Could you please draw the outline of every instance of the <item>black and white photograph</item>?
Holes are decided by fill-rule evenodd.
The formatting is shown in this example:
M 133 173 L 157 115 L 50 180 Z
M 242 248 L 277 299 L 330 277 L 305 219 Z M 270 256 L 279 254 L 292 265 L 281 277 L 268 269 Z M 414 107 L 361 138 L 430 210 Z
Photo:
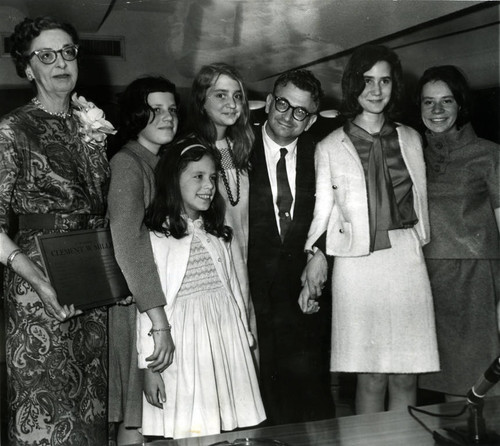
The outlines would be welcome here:
M 500 0 L 0 0 L 0 446 L 373 446 L 500 445 L 500 283 Z

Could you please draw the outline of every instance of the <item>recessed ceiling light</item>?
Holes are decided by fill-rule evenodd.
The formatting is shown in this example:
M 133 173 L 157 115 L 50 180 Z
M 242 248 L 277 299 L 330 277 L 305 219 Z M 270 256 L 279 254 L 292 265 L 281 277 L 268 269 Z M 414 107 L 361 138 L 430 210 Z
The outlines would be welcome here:
M 337 110 L 332 109 L 330 110 L 324 110 L 319 112 L 319 115 L 325 118 L 335 118 L 339 116 L 340 114 L 341 113 Z
M 266 104 L 265 101 L 257 100 L 250 100 L 249 102 L 249 106 L 250 110 L 255 110 L 259 109 L 264 108 Z

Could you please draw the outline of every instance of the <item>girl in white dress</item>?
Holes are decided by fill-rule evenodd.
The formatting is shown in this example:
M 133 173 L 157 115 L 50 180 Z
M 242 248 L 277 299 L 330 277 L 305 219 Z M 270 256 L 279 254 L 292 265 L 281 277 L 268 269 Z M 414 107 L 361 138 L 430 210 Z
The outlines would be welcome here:
M 185 139 L 171 147 L 159 162 L 156 171 L 156 196 L 146 213 L 145 224 L 151 231 L 150 236 L 155 260 L 166 299 L 165 309 L 176 350 L 172 364 L 161 374 L 148 368 L 147 358 L 154 349 L 152 325 L 148 317 L 138 313 L 137 324 L 139 367 L 145 369 L 145 389 L 142 430 L 144 435 L 179 438 L 215 434 L 240 427 L 253 426 L 263 421 L 265 416 L 250 348 L 254 340 L 248 326 L 246 303 L 242 297 L 231 256 L 230 245 L 233 230 L 224 224 L 224 203 L 217 187 L 217 154 L 193 139 Z

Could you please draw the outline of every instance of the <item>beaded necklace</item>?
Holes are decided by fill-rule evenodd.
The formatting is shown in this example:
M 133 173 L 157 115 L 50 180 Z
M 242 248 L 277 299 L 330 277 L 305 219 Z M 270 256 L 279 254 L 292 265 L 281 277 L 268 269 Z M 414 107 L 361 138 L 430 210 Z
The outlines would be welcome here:
M 39 100 L 36 96 L 32 100 L 32 102 L 36 107 L 52 116 L 60 117 L 61 118 L 65 119 L 71 116 L 72 114 L 71 109 L 66 110 L 68 111 L 60 112 L 51 112 L 48 110 L 46 108 Z
M 236 199 L 234 199 L 225 170 L 227 168 L 235 167 L 234 160 L 234 156 L 228 139 L 226 136 L 225 140 L 227 145 L 227 152 L 229 156 L 229 160 L 225 160 L 221 153 L 222 158 L 221 165 L 221 176 L 227 193 L 228 199 L 230 203 L 233 207 L 237 205 L 240 199 L 240 170 L 236 168 Z M 219 148 L 219 150 L 226 149 L 224 148 Z

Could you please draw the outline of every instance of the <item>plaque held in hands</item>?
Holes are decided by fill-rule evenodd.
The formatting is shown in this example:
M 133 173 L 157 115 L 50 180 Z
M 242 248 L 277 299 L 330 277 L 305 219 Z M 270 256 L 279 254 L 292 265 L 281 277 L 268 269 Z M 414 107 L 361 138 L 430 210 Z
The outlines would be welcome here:
M 112 304 L 131 295 L 123 275 L 115 259 L 110 229 L 90 229 L 37 236 L 37 243 L 40 251 L 47 276 L 57 293 L 58 299 L 61 305 L 67 305 L 74 304 L 75 308 L 83 310 Z

